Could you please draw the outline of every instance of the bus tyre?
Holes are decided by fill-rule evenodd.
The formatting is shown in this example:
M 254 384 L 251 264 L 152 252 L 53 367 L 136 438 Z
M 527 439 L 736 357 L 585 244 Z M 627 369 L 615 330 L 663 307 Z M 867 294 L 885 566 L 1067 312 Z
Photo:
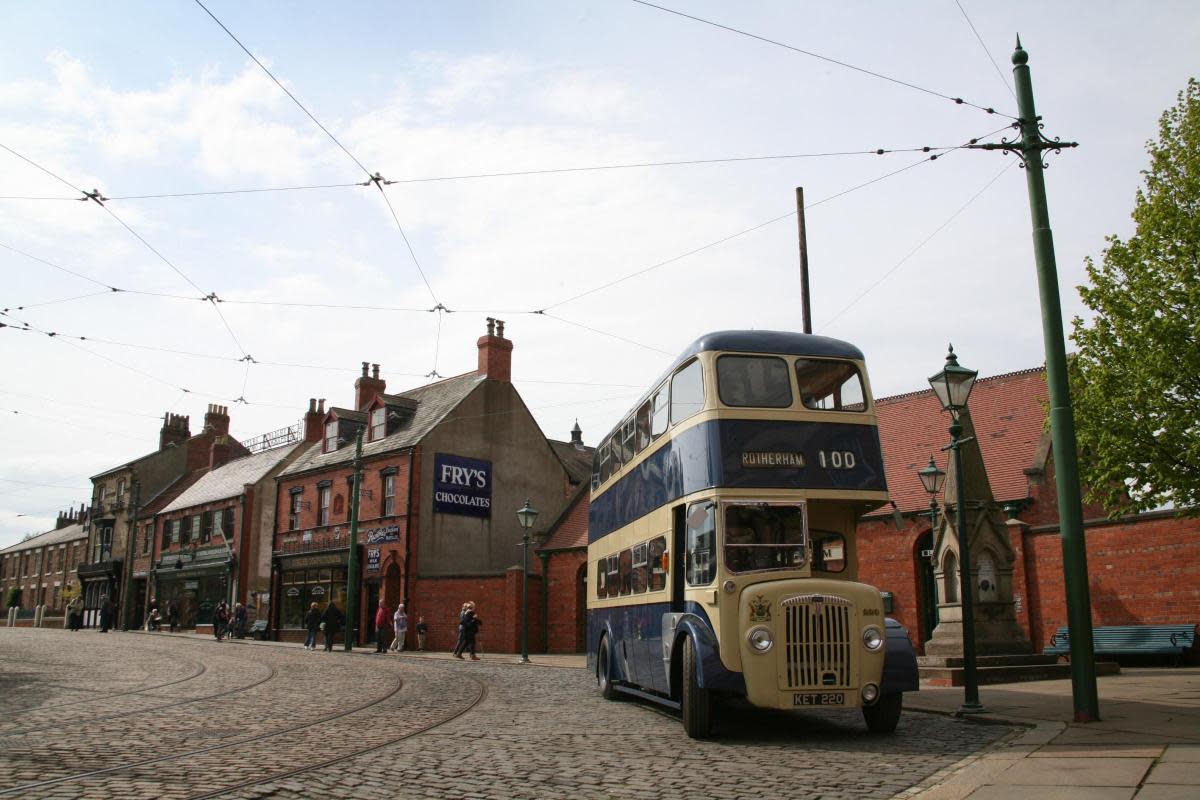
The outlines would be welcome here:
M 683 644 L 681 702 L 682 718 L 685 731 L 690 738 L 699 739 L 707 738 L 711 732 L 712 702 L 709 690 L 699 687 L 696 651 L 694 641 L 689 637 L 685 637 Z
M 901 715 L 903 693 L 884 694 L 874 705 L 865 707 L 862 710 L 865 721 L 870 732 L 874 734 L 883 734 L 892 733 L 896 728 Z
M 612 661 L 608 638 L 604 637 L 601 641 L 597 661 L 597 683 L 604 698 L 608 700 L 615 700 L 618 696 L 611 679 L 612 671 Z

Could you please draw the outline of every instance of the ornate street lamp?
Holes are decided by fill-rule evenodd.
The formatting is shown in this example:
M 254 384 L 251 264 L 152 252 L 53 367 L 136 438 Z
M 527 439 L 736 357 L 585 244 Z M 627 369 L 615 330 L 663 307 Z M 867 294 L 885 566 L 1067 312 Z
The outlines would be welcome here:
M 539 513 L 531 504 L 528 497 L 523 506 L 516 513 L 523 532 L 522 543 L 523 552 L 522 571 L 522 618 L 521 641 L 521 657 L 519 663 L 525 664 L 530 662 L 528 654 L 528 552 L 531 540 L 530 532 Z
M 938 518 L 938 509 L 937 496 L 942 490 L 946 473 L 938 468 L 933 457 L 930 456 L 929 463 L 926 467 L 918 471 L 918 476 L 925 490 L 930 496 L 930 518 L 931 530 L 936 531 Z
M 956 529 L 959 547 L 959 570 L 963 641 L 964 686 L 965 696 L 959 714 L 979 713 L 984 710 L 979 700 L 976 666 L 972 588 L 969 547 L 964 500 L 964 481 L 962 471 L 961 446 L 974 437 L 962 438 L 961 412 L 966 409 L 969 396 L 978 373 L 959 366 L 951 344 L 943 370 L 928 379 L 943 408 L 951 413 L 952 420 L 949 430 L 951 441 L 947 448 L 952 452 L 956 479 L 955 485 L 956 503 Z M 922 473 L 922 482 L 925 483 L 926 468 Z

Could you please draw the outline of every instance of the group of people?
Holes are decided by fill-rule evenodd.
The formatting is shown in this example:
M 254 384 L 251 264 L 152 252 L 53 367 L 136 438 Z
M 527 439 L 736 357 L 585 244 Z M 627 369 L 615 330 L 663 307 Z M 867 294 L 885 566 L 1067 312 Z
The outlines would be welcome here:
M 317 633 L 323 631 L 324 635 L 324 650 L 328 652 L 332 651 L 335 636 L 341 630 L 346 616 L 337 607 L 335 602 L 331 601 L 323 611 L 319 607 L 318 603 L 312 602 L 306 614 L 304 620 L 306 631 L 305 650 L 316 651 Z
M 156 599 L 151 598 L 144 626 L 146 631 L 161 631 L 163 620 L 163 615 L 159 608 Z M 171 599 L 166 606 L 166 619 L 170 632 L 174 633 L 177 629 L 179 624 L 179 610 L 177 602 Z
M 476 653 L 476 639 L 478 632 L 482 626 L 482 622 L 476 611 L 474 602 L 466 601 L 460 611 L 458 630 L 458 639 L 453 652 L 456 658 L 462 659 L 464 650 L 469 650 L 471 660 L 480 660 Z
M 213 613 L 213 634 L 217 641 L 222 641 L 226 636 L 244 638 L 247 620 L 247 609 L 241 602 L 237 602 L 232 610 L 225 601 L 221 601 Z

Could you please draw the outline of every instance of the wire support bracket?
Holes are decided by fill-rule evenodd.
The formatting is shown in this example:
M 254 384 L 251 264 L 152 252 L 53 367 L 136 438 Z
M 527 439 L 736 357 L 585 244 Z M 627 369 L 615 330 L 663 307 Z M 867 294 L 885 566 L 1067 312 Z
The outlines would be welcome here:
M 1028 145 L 1020 138 L 1011 140 L 1005 137 L 998 143 L 968 144 L 964 149 L 999 151 L 1006 155 L 1010 153 L 1016 154 L 1021 161 L 1020 168 L 1026 168 L 1031 159 L 1038 158 L 1043 169 L 1049 169 L 1049 163 L 1042 154 L 1049 150 L 1059 156 L 1063 148 L 1074 148 L 1079 146 L 1078 142 L 1064 142 L 1058 138 L 1050 139 L 1043 132 L 1044 124 L 1040 115 L 1034 119 L 1033 130 L 1037 138 Z M 1027 121 L 1019 119 L 1010 126 L 1020 131 Z
M 104 196 L 98 189 L 94 188 L 91 192 L 84 191 L 83 196 L 77 199 L 78 201 L 83 202 L 93 201 L 102 206 L 110 199 Z

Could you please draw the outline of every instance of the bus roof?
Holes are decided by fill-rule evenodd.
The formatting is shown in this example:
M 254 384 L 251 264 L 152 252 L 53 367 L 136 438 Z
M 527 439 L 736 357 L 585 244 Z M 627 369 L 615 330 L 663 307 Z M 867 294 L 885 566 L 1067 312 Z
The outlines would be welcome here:
M 863 354 L 858 348 L 844 341 L 822 336 L 784 331 L 728 330 L 704 334 L 691 343 L 674 362 L 672 370 L 693 355 L 707 351 L 732 351 L 843 358 L 859 360 L 863 359 Z
M 671 364 L 639 399 L 632 407 L 636 409 L 682 364 L 697 354 L 708 351 L 741 352 L 840 358 L 861 360 L 865 357 L 858 348 L 847 342 L 829 337 L 785 331 L 743 330 L 726 330 L 707 333 L 694 340 Z M 623 415 L 614 430 L 621 425 L 627 415 Z M 600 441 L 607 439 L 614 431 L 609 431 Z

